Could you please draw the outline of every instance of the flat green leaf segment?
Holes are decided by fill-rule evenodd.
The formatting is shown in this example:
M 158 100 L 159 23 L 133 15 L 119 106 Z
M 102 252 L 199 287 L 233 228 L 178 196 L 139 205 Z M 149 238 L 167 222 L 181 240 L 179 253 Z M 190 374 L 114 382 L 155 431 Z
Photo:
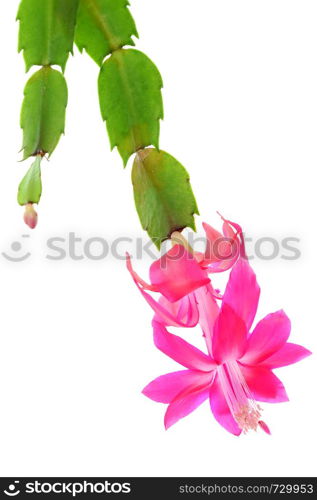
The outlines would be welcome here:
M 150 59 L 143 53 L 134 49 L 122 49 L 113 53 L 110 58 L 106 60 L 101 69 L 98 82 L 101 113 L 106 122 L 112 150 L 116 145 L 125 165 L 132 153 L 149 145 L 159 147 L 159 120 L 163 118 L 163 107 L 161 91 L 163 84 L 159 71 Z
M 137 30 L 133 19 L 128 8 L 129 2 L 126 0 L 80 0 L 75 35 L 75 41 L 81 53 L 85 49 L 88 54 L 92 57 L 98 65 L 101 65 L 105 57 L 112 52 L 126 45 L 135 45 L 132 36 L 138 36 Z
M 29 203 L 38 203 L 40 200 L 42 192 L 41 171 L 40 164 L 41 166 L 41 156 L 37 156 L 36 159 L 22 180 L 19 186 L 18 191 L 18 203 L 23 206 Z
M 19 39 L 19 51 L 23 50 L 24 57 L 27 71 L 33 65 L 58 65 L 64 70 L 69 54 L 73 49 L 74 34 L 78 4 L 78 0 L 22 0 L 18 11 L 17 18 L 20 22 Z
M 21 127 L 23 130 L 23 154 L 25 159 L 38 153 L 51 154 L 54 150 L 65 127 L 65 112 L 67 104 L 67 87 L 65 79 L 61 73 L 49 67 L 44 67 L 33 75 L 27 83 L 24 92 L 24 98 L 21 113 Z
M 195 230 L 194 214 L 198 214 L 198 208 L 191 188 L 187 171 L 174 157 L 165 152 L 149 148 L 137 154 L 132 168 L 132 180 L 136 207 L 142 226 L 148 233 L 150 237 L 158 248 L 164 240 L 168 239 L 174 231 L 190 227 Z

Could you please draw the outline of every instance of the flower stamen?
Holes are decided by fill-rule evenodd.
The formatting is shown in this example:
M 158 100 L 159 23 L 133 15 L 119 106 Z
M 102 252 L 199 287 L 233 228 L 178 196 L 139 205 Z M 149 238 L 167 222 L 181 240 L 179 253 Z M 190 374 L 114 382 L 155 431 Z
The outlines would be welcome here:
M 220 383 L 227 403 L 233 417 L 242 431 L 246 433 L 250 430 L 256 431 L 258 427 L 263 428 L 262 424 L 261 415 L 262 408 L 255 401 L 239 367 L 238 363 L 235 361 L 229 361 L 217 368 Z

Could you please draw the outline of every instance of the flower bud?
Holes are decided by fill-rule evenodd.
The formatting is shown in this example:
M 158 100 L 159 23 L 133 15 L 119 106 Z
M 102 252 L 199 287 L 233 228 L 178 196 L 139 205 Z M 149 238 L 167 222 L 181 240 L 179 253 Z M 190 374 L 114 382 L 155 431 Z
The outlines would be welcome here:
M 32 230 L 33 229 L 36 227 L 38 218 L 38 215 L 34 208 L 32 203 L 29 203 L 25 205 L 25 207 L 24 220 L 25 224 L 29 226 Z

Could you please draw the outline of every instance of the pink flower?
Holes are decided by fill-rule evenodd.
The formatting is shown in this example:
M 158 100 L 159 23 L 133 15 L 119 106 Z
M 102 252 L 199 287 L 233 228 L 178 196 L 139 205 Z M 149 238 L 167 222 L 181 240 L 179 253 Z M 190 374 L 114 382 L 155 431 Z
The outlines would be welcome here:
M 283 311 L 278 311 L 267 316 L 258 323 L 251 334 L 249 334 L 257 309 L 260 291 L 254 274 L 246 259 L 239 259 L 232 271 L 223 298 L 221 308 L 211 331 L 207 327 L 204 332 L 208 353 L 204 353 L 181 338 L 168 332 L 164 324 L 153 320 L 155 346 L 187 369 L 161 376 L 150 383 L 143 391 L 146 396 L 155 401 L 169 404 L 165 416 L 165 427 L 168 428 L 182 418 L 188 415 L 209 397 L 212 412 L 217 421 L 228 431 L 235 435 L 240 435 L 242 431 L 255 430 L 259 427 L 270 434 L 268 426 L 261 419 L 261 409 L 257 402 L 269 402 L 274 403 L 288 401 L 285 389 L 281 381 L 273 374 L 272 369 L 295 363 L 312 353 L 301 346 L 287 342 L 291 329 L 290 321 Z
M 211 285 L 208 273 L 221 272 L 231 268 L 240 256 L 245 256 L 244 245 L 241 227 L 235 223 L 224 219 L 223 228 L 223 235 L 207 224 L 203 224 L 206 233 L 207 241 L 205 252 L 200 254 L 189 249 L 187 242 L 180 233 L 173 233 L 172 239 L 175 244 L 166 254 L 152 264 L 150 268 L 150 284 L 146 283 L 132 268 L 130 256 L 127 256 L 127 267 L 132 276 L 134 281 L 145 299 L 155 312 L 155 320 L 165 325 L 187 327 L 193 327 L 200 321 L 203 329 L 212 327 L 212 317 L 216 317 L 218 313 L 218 307 L 215 298 L 220 298 Z M 157 302 L 148 292 L 159 292 L 161 296 Z M 207 319 L 205 312 L 207 308 L 209 312 Z

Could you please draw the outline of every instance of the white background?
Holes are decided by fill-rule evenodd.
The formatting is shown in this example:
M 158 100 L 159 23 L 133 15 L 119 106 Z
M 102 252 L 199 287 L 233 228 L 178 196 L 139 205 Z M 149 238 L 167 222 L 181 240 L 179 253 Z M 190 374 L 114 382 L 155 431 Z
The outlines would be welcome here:
M 131 164 L 124 170 L 118 153 L 110 153 L 108 139 L 100 116 L 96 87 L 98 68 L 87 55 L 71 57 L 66 70 L 69 92 L 66 132 L 49 163 L 43 162 L 44 193 L 39 209 L 39 227 L 31 233 L 22 223 L 22 210 L 16 203 L 16 188 L 30 162 L 18 163 L 21 135 L 18 122 L 23 88 L 26 81 L 22 56 L 16 53 L 17 26 L 15 17 L 18 1 L 2 5 L 0 33 L 1 69 L 0 117 L 1 131 L 1 232 L 0 251 L 15 257 L 31 251 L 31 258 L 17 264 L 0 255 L 0 321 L 1 343 L 0 382 L 0 475 L 144 475 L 215 476 L 316 475 L 316 361 L 314 356 L 296 365 L 278 370 L 291 398 L 289 403 L 265 406 L 264 419 L 272 429 L 272 438 L 260 432 L 236 438 L 225 431 L 214 421 L 207 403 L 166 432 L 163 426 L 164 406 L 146 399 L 140 391 L 152 378 L 180 367 L 152 347 L 151 312 L 130 280 L 123 262 L 112 258 L 52 261 L 47 259 L 46 239 L 55 236 L 66 238 L 72 231 L 84 241 L 97 235 L 111 241 L 119 236 L 139 237 L 143 235 L 133 204 L 130 176 Z M 250 238 L 269 236 L 279 240 L 290 235 L 300 239 L 301 258 L 297 261 L 256 259 L 252 262 L 262 288 L 259 317 L 283 307 L 293 320 L 292 340 L 316 351 L 316 259 L 317 9 L 315 0 L 132 0 L 132 10 L 141 38 L 137 46 L 157 63 L 164 80 L 165 119 L 162 125 L 161 147 L 177 157 L 189 170 L 202 217 L 200 221 L 218 225 L 217 210 L 241 224 Z M 150 258 L 135 263 L 141 275 L 146 276 Z M 20 254 L 9 247 L 16 240 L 23 244 Z M 194 342 L 201 337 L 198 330 L 185 335 Z

